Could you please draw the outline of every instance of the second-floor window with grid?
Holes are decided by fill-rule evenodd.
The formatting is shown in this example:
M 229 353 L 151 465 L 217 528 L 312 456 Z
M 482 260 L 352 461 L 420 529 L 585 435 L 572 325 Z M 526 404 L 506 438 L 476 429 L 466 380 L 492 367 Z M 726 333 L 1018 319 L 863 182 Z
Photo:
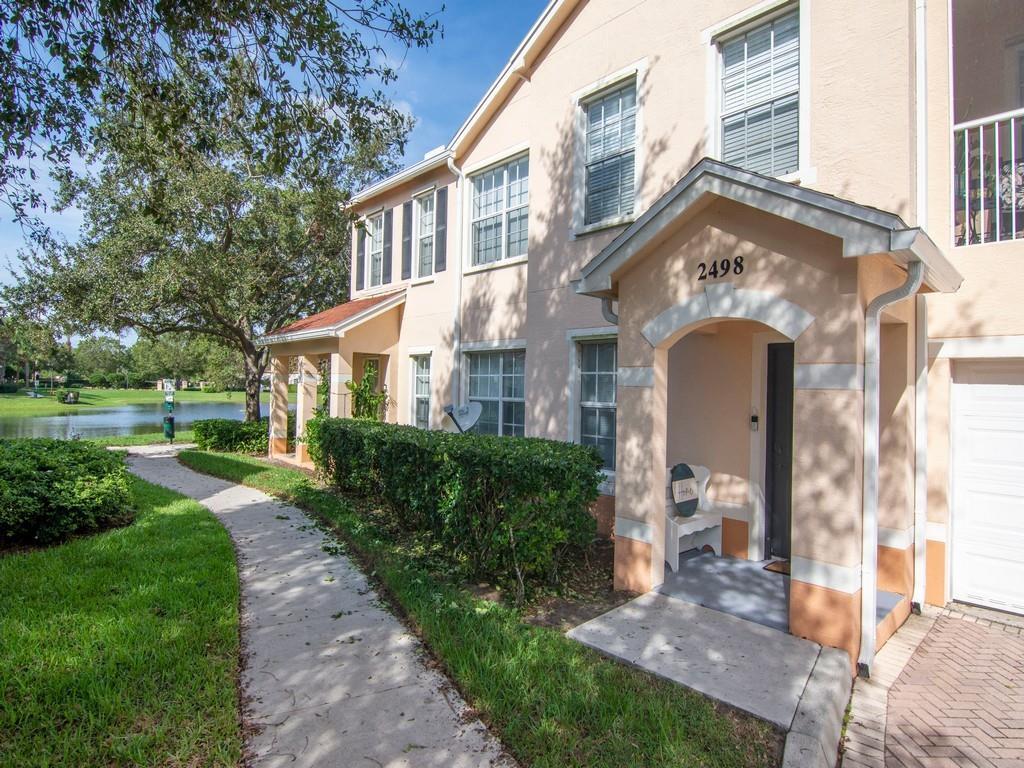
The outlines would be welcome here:
M 430 373 L 431 359 L 429 355 L 420 355 L 412 357 L 413 367 L 413 417 L 415 426 L 428 430 L 430 421 Z
M 435 206 L 434 193 L 430 192 L 415 199 L 416 231 L 416 277 L 426 277 L 432 274 L 434 259 L 434 217 Z
M 633 214 L 635 202 L 635 161 L 637 102 L 635 79 L 627 85 L 591 98 L 583 103 L 585 126 L 585 180 L 584 199 L 585 205 L 584 224 L 588 225 L 621 218 Z
M 580 442 L 585 445 L 592 445 L 601 453 L 604 469 L 615 470 L 616 433 L 617 342 L 613 341 L 582 342 L 579 349 L 580 359 Z
M 528 237 L 529 169 L 529 156 L 524 156 L 485 171 L 472 177 L 471 237 L 471 265 L 478 266 L 527 255 Z
M 721 126 L 722 160 L 754 172 L 776 176 L 793 172 L 799 169 L 799 12 L 794 10 L 721 43 Z
M 379 214 L 368 219 L 369 261 L 369 287 L 382 285 L 383 265 L 383 215 Z
M 481 416 L 475 428 L 477 432 L 486 434 L 523 436 L 525 432 L 525 350 L 506 351 L 469 354 L 469 400 L 479 402 L 482 407 Z

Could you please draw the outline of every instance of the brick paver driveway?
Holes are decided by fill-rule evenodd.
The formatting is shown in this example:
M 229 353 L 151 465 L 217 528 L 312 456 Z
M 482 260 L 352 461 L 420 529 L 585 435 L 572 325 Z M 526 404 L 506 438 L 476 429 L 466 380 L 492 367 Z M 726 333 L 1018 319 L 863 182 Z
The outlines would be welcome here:
M 885 744 L 885 766 L 925 767 L 954 766 L 1024 766 L 1024 638 L 1019 627 L 948 612 L 938 618 L 889 691 Z

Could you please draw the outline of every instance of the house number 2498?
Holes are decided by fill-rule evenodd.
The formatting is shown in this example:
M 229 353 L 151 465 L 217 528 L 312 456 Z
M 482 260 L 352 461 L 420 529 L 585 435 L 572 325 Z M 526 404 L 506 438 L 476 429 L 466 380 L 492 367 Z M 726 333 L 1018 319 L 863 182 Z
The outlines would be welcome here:
M 727 276 L 731 273 L 737 275 L 743 274 L 744 268 L 744 256 L 738 256 L 733 259 L 726 258 L 708 263 L 702 262 L 698 264 L 698 281 L 703 281 L 709 279 L 714 279 Z

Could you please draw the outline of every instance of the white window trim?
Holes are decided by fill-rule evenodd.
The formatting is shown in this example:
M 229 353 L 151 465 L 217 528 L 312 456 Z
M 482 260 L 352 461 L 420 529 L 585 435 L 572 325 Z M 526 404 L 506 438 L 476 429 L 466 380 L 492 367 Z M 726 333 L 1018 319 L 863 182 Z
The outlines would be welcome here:
M 631 223 L 639 216 L 644 207 L 641 185 L 646 157 L 644 138 L 644 97 L 648 64 L 647 58 L 643 58 L 583 87 L 571 95 L 574 123 L 573 193 L 572 198 L 571 234 L 573 238 L 594 232 Z M 630 80 L 635 80 L 636 106 L 634 165 L 634 206 L 632 214 L 589 224 L 585 224 L 586 144 L 585 103 L 603 91 L 610 91 L 625 84 Z
M 722 105 L 721 82 L 722 74 L 721 43 L 733 37 L 798 8 L 800 41 L 799 45 L 798 170 L 777 178 L 783 181 L 804 184 L 814 184 L 817 180 L 817 169 L 811 166 L 810 143 L 810 115 L 811 93 L 810 63 L 811 27 L 811 0 L 765 0 L 703 30 L 700 37 L 706 48 L 706 93 L 705 100 L 707 120 L 705 128 L 704 144 L 710 156 L 720 160 L 722 156 L 721 121 Z
M 383 208 L 381 210 L 367 216 L 366 220 L 367 230 L 367 246 L 365 270 L 365 286 L 366 290 L 370 290 L 374 288 L 378 288 L 384 285 L 383 276 L 384 240 L 384 224 L 385 220 Z M 381 250 L 379 251 L 381 260 L 380 281 L 376 283 L 373 282 L 373 259 L 374 253 L 379 253 L 373 250 L 373 238 L 370 229 L 370 222 L 377 219 L 380 219 L 380 224 Z
M 436 187 L 430 187 L 412 197 L 412 216 L 413 220 L 412 235 L 412 269 L 411 283 L 417 285 L 433 281 L 436 255 Z M 431 245 L 431 270 L 429 274 L 420 275 L 419 271 L 420 267 L 420 227 L 421 219 L 420 206 L 427 197 L 431 198 L 434 223 L 431 233 L 432 240 Z
M 579 444 L 581 440 L 578 414 L 580 407 L 581 368 L 579 347 L 582 342 L 618 340 L 618 328 L 613 326 L 571 329 L 566 332 L 568 352 L 569 373 L 566 383 L 565 398 L 568 405 L 567 418 L 567 441 Z M 600 494 L 614 496 L 616 471 L 601 468 L 604 479 L 599 488 Z
M 378 216 L 383 216 L 384 206 L 380 206 L 361 215 L 357 223 L 353 224 L 353 232 L 352 247 L 353 259 L 350 272 L 351 294 L 370 292 L 369 279 L 369 252 L 370 244 L 369 221 Z M 364 284 L 361 290 L 357 286 L 357 274 L 358 260 L 360 255 L 359 240 L 360 231 L 365 233 L 367 242 L 366 261 L 364 265 Z
M 432 387 L 434 368 L 433 363 L 433 347 L 425 348 L 411 348 L 407 351 L 410 364 L 410 372 L 409 376 L 410 384 L 409 413 L 409 426 L 416 426 L 416 404 L 417 400 L 416 387 L 417 370 L 416 365 L 416 358 L 426 357 L 430 362 L 430 370 L 428 376 L 428 408 L 427 429 L 432 429 L 434 425 L 432 402 Z
M 524 255 L 489 263 L 472 266 L 466 266 L 464 270 L 463 274 L 472 274 L 522 264 L 528 261 L 528 255 Z
M 466 247 L 461 259 L 463 275 L 470 274 L 522 263 L 528 261 L 529 247 L 527 244 L 527 253 L 516 257 L 500 259 L 498 261 L 477 265 L 473 265 L 473 221 L 472 210 L 474 189 L 473 178 L 492 169 L 509 164 L 524 157 L 530 158 L 529 145 L 522 142 L 500 153 L 490 156 L 463 169 L 462 174 L 465 179 L 465 192 L 462 203 L 463 241 Z M 503 225 L 502 252 L 507 250 L 507 224 Z M 530 212 L 530 204 L 528 196 L 527 207 L 527 219 L 529 228 Z M 503 216 L 507 216 L 508 208 L 503 211 Z
M 514 339 L 510 340 L 503 340 L 483 341 L 464 343 L 460 351 L 460 391 L 462 395 L 462 406 L 469 403 L 473 400 L 469 395 L 470 364 L 466 357 L 474 354 L 519 351 L 526 352 L 527 347 L 525 339 Z M 526 373 L 524 360 L 524 395 L 523 402 L 526 403 L 525 390 Z M 527 428 L 528 424 L 524 423 L 524 436 L 528 436 Z M 499 407 L 499 427 L 502 418 L 500 405 Z M 499 396 L 498 403 L 504 402 L 505 398 Z M 518 400 L 508 399 L 517 403 Z M 524 421 L 526 415 L 524 407 Z

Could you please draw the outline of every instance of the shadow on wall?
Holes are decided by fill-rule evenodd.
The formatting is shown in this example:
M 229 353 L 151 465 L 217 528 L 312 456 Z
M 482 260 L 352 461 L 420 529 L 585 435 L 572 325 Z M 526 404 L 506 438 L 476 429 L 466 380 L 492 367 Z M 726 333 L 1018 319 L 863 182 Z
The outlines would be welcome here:
M 582 148 L 577 144 L 576 115 L 570 106 L 558 121 L 559 143 L 531 155 L 531 201 L 528 302 L 530 323 L 527 375 L 529 433 L 556 439 L 567 439 L 569 390 L 576 383 L 569 380 L 570 350 L 566 336 L 566 330 L 609 326 L 601 312 L 600 299 L 576 294 L 571 283 L 579 278 L 583 267 L 625 229 L 625 225 L 576 236 L 576 221 L 582 218 L 581 190 L 583 185 Z M 646 125 L 638 154 L 637 183 L 641 207 L 633 213 L 639 215 L 690 168 L 703 155 L 703 144 L 694 145 L 686 155 L 673 148 L 675 123 L 659 133 Z M 642 103 L 651 96 L 648 83 L 639 84 L 638 101 Z M 657 56 L 649 63 L 652 70 L 659 66 Z

